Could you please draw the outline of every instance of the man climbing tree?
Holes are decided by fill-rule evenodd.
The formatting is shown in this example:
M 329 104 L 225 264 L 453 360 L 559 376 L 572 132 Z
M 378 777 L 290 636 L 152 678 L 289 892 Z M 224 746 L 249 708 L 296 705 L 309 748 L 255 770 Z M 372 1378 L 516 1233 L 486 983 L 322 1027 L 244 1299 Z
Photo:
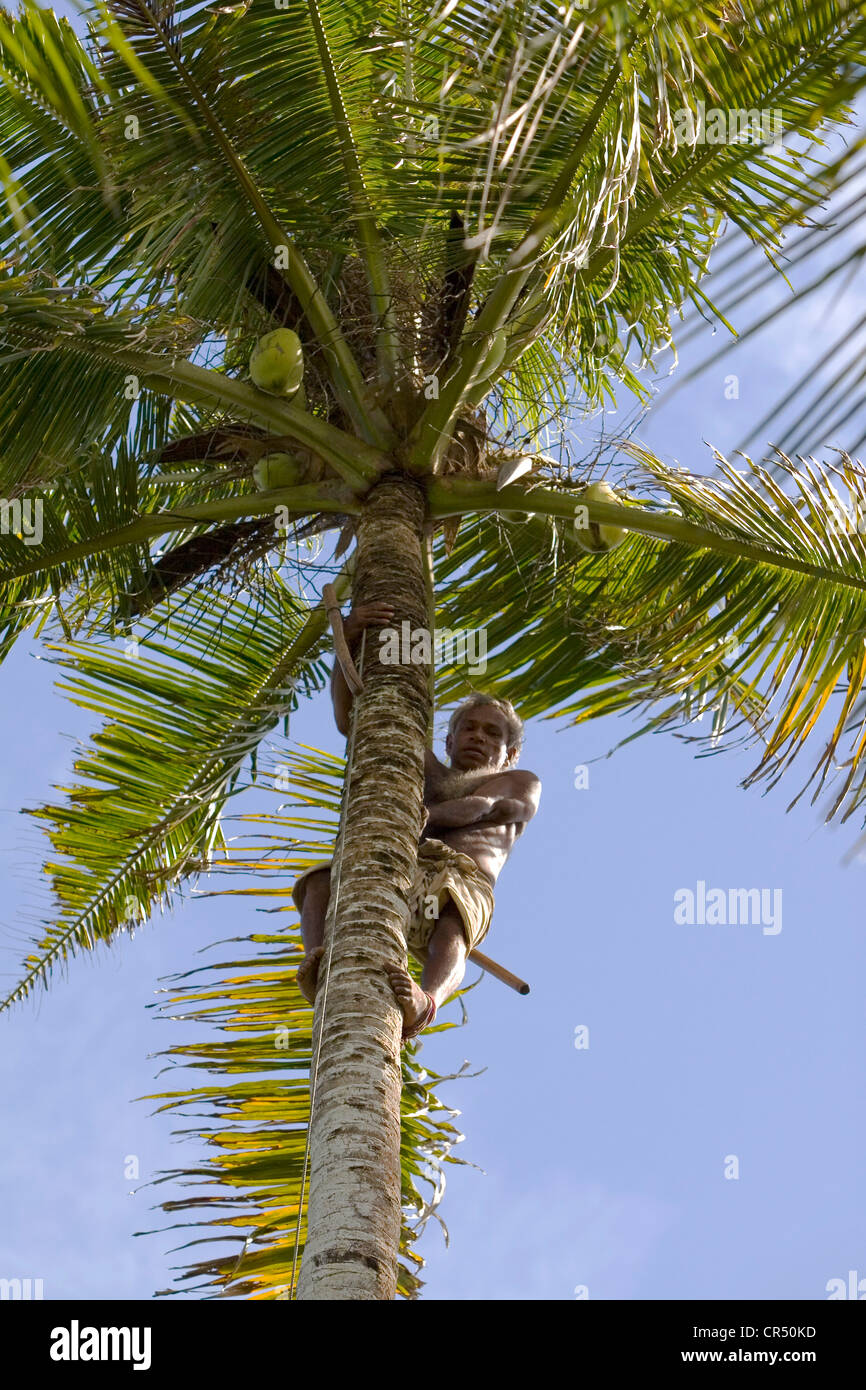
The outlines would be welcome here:
M 510 702 L 479 693 L 466 698 L 451 715 L 446 743 L 450 769 L 426 750 L 424 802 L 426 814 L 410 902 L 407 947 L 424 966 L 420 988 L 406 969 L 391 968 L 387 974 L 403 1015 L 403 1041 L 416 1036 L 434 1021 L 438 1008 L 459 987 L 464 975 L 467 955 L 483 940 L 489 930 L 494 906 L 493 888 L 516 840 L 538 808 L 542 783 L 532 772 L 516 769 L 524 729 Z M 331 884 L 330 862 L 308 869 L 297 881 L 292 895 L 299 910 L 306 956 L 298 971 L 298 985 L 311 1003 L 315 1000 Z M 395 610 L 388 604 L 372 603 L 352 609 L 343 631 L 353 657 L 366 627 L 391 623 Z M 336 722 L 340 731 L 348 737 L 353 697 L 339 660 L 335 660 L 330 684 Z

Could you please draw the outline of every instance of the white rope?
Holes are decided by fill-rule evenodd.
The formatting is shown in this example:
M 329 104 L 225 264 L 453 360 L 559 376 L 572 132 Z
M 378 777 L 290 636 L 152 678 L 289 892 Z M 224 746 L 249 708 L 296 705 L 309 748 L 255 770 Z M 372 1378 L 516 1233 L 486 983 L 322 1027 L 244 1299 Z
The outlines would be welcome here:
M 321 1021 L 317 1042 L 311 1066 L 310 1115 L 305 1149 L 291 1279 L 292 1298 L 297 1298 L 295 1279 L 299 1249 L 300 1230 L 309 1160 L 312 1126 L 319 1061 L 324 1030 L 330 968 L 335 932 L 332 930 L 324 966 L 324 979 L 317 975 L 317 994 L 322 990 Z M 345 828 L 345 812 L 347 807 L 353 766 L 358 702 L 362 696 L 356 696 L 353 701 L 347 763 L 341 811 L 341 833 Z M 338 911 L 342 871 L 343 849 L 345 835 L 340 833 L 332 880 L 333 918 L 335 926 Z M 359 662 L 359 674 L 363 677 L 366 629 L 363 629 Z

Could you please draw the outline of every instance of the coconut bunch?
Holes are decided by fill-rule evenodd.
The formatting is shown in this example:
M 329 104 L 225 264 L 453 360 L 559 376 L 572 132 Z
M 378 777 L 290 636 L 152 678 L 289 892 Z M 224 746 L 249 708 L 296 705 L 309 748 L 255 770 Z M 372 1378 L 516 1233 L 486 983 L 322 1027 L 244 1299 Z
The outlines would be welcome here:
M 390 303 L 403 377 L 385 384 L 380 381 L 376 338 L 381 326 L 371 308 L 367 271 L 360 257 L 349 254 L 329 273 L 327 296 L 364 379 L 399 430 L 409 430 L 424 407 L 428 385 L 447 368 L 474 307 L 473 266 L 462 251 L 463 224 L 454 213 L 446 242 L 439 237 L 429 246 L 415 245 L 411 258 L 404 249 L 389 256 Z M 494 335 L 479 366 L 468 403 L 454 424 L 450 443 L 437 464 L 437 473 L 508 485 L 533 470 L 535 458 L 514 456 L 503 464 L 504 448 L 492 438 L 488 418 L 480 404 L 493 388 L 509 345 L 504 330 Z M 249 359 L 250 378 L 258 388 L 347 427 L 319 364 L 316 344 L 303 344 L 294 327 L 287 326 L 269 331 L 255 345 Z M 254 486 L 265 492 L 314 480 L 316 461 L 301 451 L 269 447 L 256 454 L 251 470 Z M 625 537 L 614 534 L 618 528 L 588 526 L 577 542 L 592 553 L 613 548 Z M 457 517 L 438 522 L 450 552 L 460 524 Z M 353 536 L 353 524 L 345 517 L 338 554 L 345 549 Z
M 590 554 L 606 553 L 619 547 L 627 539 L 628 531 L 616 525 L 600 523 L 590 518 L 588 504 L 597 503 L 623 505 L 625 498 L 606 482 L 577 483 L 562 477 L 560 465 L 555 460 L 538 453 L 521 453 L 506 451 L 491 457 L 498 491 L 525 478 L 528 485 L 534 475 L 539 476 L 539 469 L 548 469 L 542 476 L 547 487 L 567 488 L 574 501 L 574 523 L 569 535 L 580 550 Z M 503 515 L 503 519 L 520 522 L 529 519 L 530 512 L 513 512 Z
M 446 345 L 430 320 L 432 296 L 419 288 L 419 281 L 404 276 L 393 279 L 395 320 L 404 350 L 402 360 L 413 363 L 406 381 L 395 384 L 395 397 L 418 398 L 425 378 L 434 374 Z M 487 480 L 495 478 L 500 489 L 532 473 L 539 457 L 514 455 L 498 463 L 491 457 L 489 424 L 484 410 L 470 408 L 456 420 L 451 440 L 438 468 L 440 475 Z M 259 338 L 249 358 L 249 375 L 257 388 L 292 402 L 303 409 L 307 406 L 304 387 L 305 357 L 300 338 L 292 328 L 280 327 Z M 366 278 L 358 258 L 344 263 L 339 283 L 343 301 L 341 319 L 363 370 L 376 373 L 375 326 L 370 315 Z M 322 478 L 323 466 L 313 458 L 273 449 L 257 440 L 259 455 L 252 467 L 253 482 L 261 492 L 290 487 Z M 626 539 L 625 529 L 591 520 L 584 503 L 616 503 L 621 500 L 607 482 L 597 482 L 587 485 L 576 497 L 574 541 L 586 553 L 599 554 L 615 549 Z M 479 370 L 478 394 L 487 394 L 507 349 L 505 333 L 496 334 Z M 459 528 L 459 518 L 446 518 L 441 524 L 447 553 L 452 550 Z M 367 314 L 350 312 L 350 304 L 359 309 L 362 295 Z M 341 550 L 352 536 L 341 536 Z
M 388 269 L 392 311 L 404 369 L 402 379 L 389 384 L 387 398 L 378 384 L 376 337 L 379 326 L 371 310 L 367 271 L 359 256 L 346 256 L 328 294 L 343 333 L 363 375 L 399 427 L 409 428 L 423 407 L 425 386 L 445 365 L 451 345 L 452 329 L 448 306 L 463 319 L 467 310 L 470 277 L 450 282 L 443 266 L 423 271 L 396 255 Z M 305 348 L 295 330 L 287 326 L 270 331 L 257 341 L 249 358 L 249 378 L 260 389 L 344 424 L 317 365 L 315 347 Z M 441 473 L 487 479 L 495 474 L 485 464 L 489 432 L 484 411 L 469 409 L 456 423 L 451 444 L 439 467 Z M 274 450 L 256 459 L 252 472 L 256 486 L 264 490 L 295 485 L 311 476 L 297 455 Z M 484 365 L 495 372 L 505 352 L 505 335 L 500 343 Z
M 442 282 L 434 273 L 424 273 L 395 255 L 388 268 L 391 309 L 399 343 L 399 360 L 406 365 L 402 379 L 388 384 L 386 396 L 378 381 L 377 334 L 381 326 L 372 311 L 366 267 L 358 256 L 347 255 L 337 270 L 331 269 L 327 296 L 347 344 L 354 355 L 362 376 L 385 409 L 400 417 L 404 401 L 414 396 L 422 397 L 426 378 L 442 366 L 446 354 L 439 348 L 434 324 L 436 297 Z M 269 332 L 258 340 L 249 358 L 249 375 L 257 387 L 346 428 L 340 407 L 333 396 L 318 343 L 303 341 L 304 322 L 297 304 L 268 283 L 261 297 L 272 318 L 283 319 L 284 326 Z
M 259 389 L 287 400 L 301 409 L 306 409 L 306 396 L 304 386 L 305 358 L 300 338 L 292 328 L 281 327 L 266 334 L 258 340 L 249 358 L 249 371 L 252 382 Z M 274 442 L 260 439 L 248 445 L 248 451 L 257 454 L 252 470 L 252 478 L 257 490 L 265 491 L 296 486 L 302 483 L 321 481 L 325 471 L 324 463 L 301 448 L 290 454 L 272 446 Z

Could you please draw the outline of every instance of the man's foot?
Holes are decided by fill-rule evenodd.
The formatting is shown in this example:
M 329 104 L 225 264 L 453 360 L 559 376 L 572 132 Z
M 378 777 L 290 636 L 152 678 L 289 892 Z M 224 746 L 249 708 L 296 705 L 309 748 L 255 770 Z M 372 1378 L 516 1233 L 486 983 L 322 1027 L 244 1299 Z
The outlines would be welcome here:
M 300 991 L 310 1004 L 314 1004 L 316 993 L 319 967 L 324 948 L 319 947 L 312 950 L 301 963 L 297 972 L 297 983 Z
M 415 1036 L 432 1023 L 436 1013 L 436 1005 L 432 998 L 417 985 L 406 969 L 394 969 L 387 972 L 394 993 L 403 1016 L 402 1040 L 406 1041 Z

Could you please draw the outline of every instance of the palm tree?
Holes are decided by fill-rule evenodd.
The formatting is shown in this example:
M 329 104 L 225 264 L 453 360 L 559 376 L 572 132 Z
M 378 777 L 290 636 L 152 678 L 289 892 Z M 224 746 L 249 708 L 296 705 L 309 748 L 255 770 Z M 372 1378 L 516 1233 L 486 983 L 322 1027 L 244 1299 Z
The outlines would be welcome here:
M 712 739 L 753 738 L 764 746 L 756 776 L 777 776 L 836 708 L 816 771 L 820 784 L 839 777 L 833 808 L 849 815 L 863 799 L 864 541 L 838 520 L 865 499 L 857 466 L 720 464 L 712 479 L 668 468 L 634 441 L 570 457 L 567 422 L 626 389 L 645 397 L 641 368 L 672 339 L 671 316 L 688 300 L 711 312 L 699 284 L 726 219 L 770 253 L 824 177 L 809 152 L 816 132 L 841 121 L 863 81 L 866 18 L 853 2 L 551 4 L 330 0 L 217 7 L 125 0 L 86 7 L 87 38 L 27 0 L 17 17 L 0 13 L 3 355 L 0 364 L 4 608 L 0 655 L 31 628 L 63 641 L 73 696 L 105 717 L 64 804 L 43 808 L 58 859 L 50 865 L 59 909 L 36 942 L 10 1000 L 20 999 L 59 962 L 162 907 L 224 847 L 222 820 L 243 769 L 298 694 L 321 688 L 328 618 L 318 592 L 325 572 L 342 600 L 390 602 L 411 629 L 484 627 L 492 654 L 487 682 L 533 716 L 647 709 L 649 728 L 672 727 L 712 709 Z M 349 747 L 323 983 L 308 1033 L 285 933 L 256 939 L 271 955 L 229 963 L 221 986 L 185 996 L 244 1041 L 181 1052 L 216 1071 L 257 1073 L 241 1086 L 171 1094 L 173 1106 L 205 1096 L 239 1128 L 211 1136 L 222 1152 L 209 1171 L 244 1192 L 258 1219 L 238 1259 L 197 1266 L 228 1292 L 293 1295 L 297 1246 L 303 1248 L 299 1298 L 388 1299 L 417 1287 L 397 1265 L 424 1155 L 449 1159 L 450 1121 L 432 1117 L 430 1078 L 400 1056 L 400 1016 L 384 972 L 404 960 L 403 926 L 422 816 L 423 762 L 433 704 L 466 688 L 461 671 L 380 661 L 376 628 L 368 630 Z M 279 851 L 306 820 L 268 816 L 271 850 L 226 848 L 228 869 L 256 869 L 264 892 L 285 896 L 304 855 Z M 303 390 L 269 393 L 247 379 L 251 349 L 277 327 L 297 334 L 304 362 Z M 282 1089 L 262 1039 L 287 1015 L 301 1084 Z M 742 115 L 773 119 L 773 147 L 743 138 Z M 311 804 L 328 804 L 321 762 L 301 769 Z M 609 459 L 619 500 L 583 490 Z M 299 1139 L 311 1100 L 309 1209 Z M 210 1203 L 208 1219 L 236 1228 L 245 1221 Z M 726 131 L 710 141 L 703 116 L 711 107 Z M 627 531 L 625 543 L 606 550 L 602 527 Z

